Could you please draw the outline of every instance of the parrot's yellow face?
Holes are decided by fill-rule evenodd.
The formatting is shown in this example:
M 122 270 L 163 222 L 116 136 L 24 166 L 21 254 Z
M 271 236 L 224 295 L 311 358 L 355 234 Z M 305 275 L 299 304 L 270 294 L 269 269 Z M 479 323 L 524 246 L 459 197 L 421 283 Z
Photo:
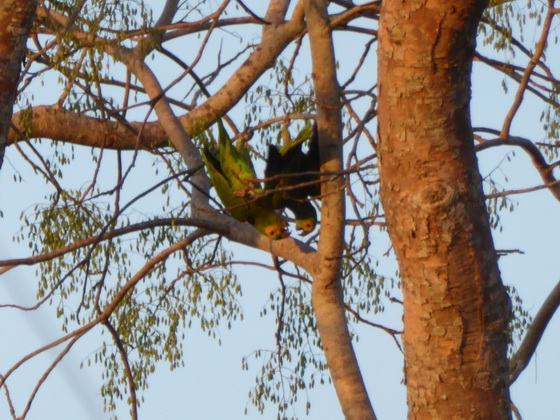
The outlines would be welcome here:
M 287 228 L 287 222 L 284 221 L 281 225 L 272 225 L 265 227 L 264 232 L 265 236 L 266 236 L 273 240 L 281 239 L 286 238 L 290 236 L 290 234 Z
M 300 234 L 300 235 L 304 236 L 315 230 L 316 224 L 317 223 L 316 219 L 305 219 L 301 220 L 296 220 L 296 228 Z

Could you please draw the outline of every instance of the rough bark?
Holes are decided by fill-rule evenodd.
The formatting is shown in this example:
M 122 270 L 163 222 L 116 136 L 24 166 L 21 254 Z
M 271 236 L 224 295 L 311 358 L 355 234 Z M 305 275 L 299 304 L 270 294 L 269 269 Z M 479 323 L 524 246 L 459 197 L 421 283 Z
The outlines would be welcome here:
M 344 240 L 344 217 L 345 211 L 343 181 L 343 177 L 327 178 L 322 183 L 321 233 L 318 250 L 319 260 L 313 275 L 312 302 L 319 332 L 330 372 L 341 407 L 346 419 L 367 420 L 375 417 L 360 371 L 352 345 L 347 325 L 340 280 L 340 266 Z M 336 64 L 325 0 L 306 0 L 304 6 L 311 49 L 313 72 L 313 80 L 318 106 L 317 120 L 320 142 L 321 170 L 330 173 L 340 172 L 342 168 L 342 126 L 340 110 L 340 95 L 338 82 L 336 76 Z
M 460 1 L 456 0 L 408 1 L 387 0 L 383 2 L 379 33 L 379 160 L 382 200 L 403 283 L 404 305 L 404 342 L 409 414 L 410 419 L 510 419 L 509 402 L 506 328 L 510 313 L 510 304 L 500 278 L 473 145 L 469 109 L 471 71 L 477 24 L 487 2 L 478 0 Z
M 29 0 L 3 0 L 0 4 L 0 167 L 2 166 L 6 141 L 9 129 L 16 93 L 21 64 L 26 52 L 26 42 L 28 34 L 34 19 L 37 1 Z
M 9 130 L 8 145 L 27 137 L 40 138 L 47 138 L 72 144 L 101 148 L 119 150 L 127 150 L 144 149 L 151 150 L 171 145 L 169 140 L 160 122 L 129 122 L 125 125 L 118 122 L 103 120 L 52 106 L 37 106 L 30 109 L 16 113 L 12 116 L 12 123 L 15 129 Z

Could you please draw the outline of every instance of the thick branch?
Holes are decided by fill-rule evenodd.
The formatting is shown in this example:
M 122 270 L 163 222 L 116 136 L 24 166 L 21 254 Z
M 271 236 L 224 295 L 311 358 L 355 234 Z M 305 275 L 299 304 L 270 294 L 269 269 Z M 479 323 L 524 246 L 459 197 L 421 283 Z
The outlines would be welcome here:
M 165 97 L 163 95 L 163 91 L 156 77 L 148 66 L 141 60 L 134 59 L 128 64 L 128 68 L 135 74 L 144 87 L 151 100 L 155 101 L 154 108 L 156 114 L 170 141 L 179 153 L 189 169 L 200 167 L 203 165 L 202 159 L 190 136 L 184 129 Z M 197 171 L 192 177 L 192 181 L 197 187 L 192 190 L 193 201 L 196 205 L 204 207 L 207 206 L 207 192 L 210 188 L 210 183 L 205 173 L 201 171 Z M 193 207 L 193 215 L 197 216 L 197 210 Z
M 313 273 L 312 302 L 319 332 L 332 379 L 345 417 L 349 420 L 359 420 L 376 419 L 369 400 L 349 335 L 340 281 L 340 268 L 344 239 L 344 181 L 342 177 L 323 176 L 322 192 L 321 230 L 319 244 L 319 264 Z M 324 0 L 304 0 L 304 6 L 311 49 L 313 72 L 313 80 L 318 106 L 317 122 L 320 142 L 321 172 L 339 172 L 343 169 L 342 158 L 342 133 L 340 91 L 336 75 L 336 66 L 331 29 L 328 22 L 327 5 Z
M 178 8 L 179 0 L 167 0 L 163 10 L 155 26 L 156 28 L 165 26 L 171 24 L 176 13 Z
M 270 0 L 269 6 L 265 15 L 265 20 L 275 25 L 279 24 L 283 22 L 288 8 L 291 0 Z
M 38 106 L 29 110 L 21 111 L 13 115 L 12 122 L 15 129 L 11 129 L 8 138 L 8 145 L 23 138 L 47 138 L 84 146 L 118 150 L 152 149 L 171 146 L 169 140 L 159 122 L 151 122 L 145 123 L 131 122 L 124 125 L 118 122 L 106 121 L 58 108 L 54 106 Z
M 15 114 L 12 120 L 15 127 L 29 137 L 48 138 L 91 147 L 101 147 L 118 150 L 152 149 L 169 146 L 169 139 L 159 122 L 140 123 L 136 122 L 127 123 L 128 128 L 116 122 L 99 120 L 95 118 L 45 106 L 31 108 L 28 115 L 21 112 Z M 267 26 L 261 42 L 241 67 L 232 76 L 221 89 L 193 111 L 179 118 L 187 134 L 192 135 L 195 129 L 200 130 L 206 128 L 214 122 L 217 115 L 223 115 L 236 104 L 263 73 L 271 67 L 277 57 L 291 41 L 304 31 L 302 8 L 297 6 L 290 21 L 282 24 Z M 21 138 L 15 130 L 9 130 L 8 145 Z M 279 5 L 283 2 L 271 2 L 270 8 L 275 4 Z M 267 12 L 266 19 L 270 19 Z

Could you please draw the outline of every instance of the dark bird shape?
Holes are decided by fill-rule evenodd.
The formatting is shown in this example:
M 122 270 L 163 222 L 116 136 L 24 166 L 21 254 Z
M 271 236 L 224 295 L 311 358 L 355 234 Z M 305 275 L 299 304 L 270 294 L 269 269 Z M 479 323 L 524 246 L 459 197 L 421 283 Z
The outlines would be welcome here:
M 314 124 L 313 128 L 308 125 L 300 132 L 295 140 L 291 141 L 288 136 L 284 136 L 285 143 L 281 149 L 273 145 L 269 145 L 265 175 L 266 179 L 265 186 L 265 191 L 275 191 L 266 196 L 268 205 L 271 209 L 282 209 L 287 208 L 294 214 L 297 230 L 306 235 L 315 229 L 317 222 L 317 213 L 315 208 L 308 199 L 309 196 L 316 196 L 320 194 L 320 184 L 312 182 L 320 180 L 318 175 L 310 173 L 319 161 L 318 152 L 318 143 L 316 139 L 317 130 Z M 307 154 L 302 151 L 302 144 L 311 137 L 309 149 Z M 301 185 L 306 183 L 309 185 Z

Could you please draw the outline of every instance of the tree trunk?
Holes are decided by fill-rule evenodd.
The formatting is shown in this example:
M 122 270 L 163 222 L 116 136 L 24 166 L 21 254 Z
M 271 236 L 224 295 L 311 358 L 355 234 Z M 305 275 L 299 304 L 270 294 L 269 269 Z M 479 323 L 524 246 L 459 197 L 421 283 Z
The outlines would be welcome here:
M 9 130 L 20 70 L 20 66 L 26 53 L 26 41 L 35 16 L 37 1 L 29 0 L 1 0 L 0 5 L 0 167 L 2 166 L 6 141 Z
M 507 325 L 510 314 L 510 303 L 500 278 L 473 145 L 469 108 L 470 96 L 470 78 L 477 26 L 486 1 L 460 0 L 407 1 L 385 0 L 383 6 L 379 28 L 379 160 L 382 200 L 403 283 L 405 368 L 410 419 L 510 419 L 507 356 Z

